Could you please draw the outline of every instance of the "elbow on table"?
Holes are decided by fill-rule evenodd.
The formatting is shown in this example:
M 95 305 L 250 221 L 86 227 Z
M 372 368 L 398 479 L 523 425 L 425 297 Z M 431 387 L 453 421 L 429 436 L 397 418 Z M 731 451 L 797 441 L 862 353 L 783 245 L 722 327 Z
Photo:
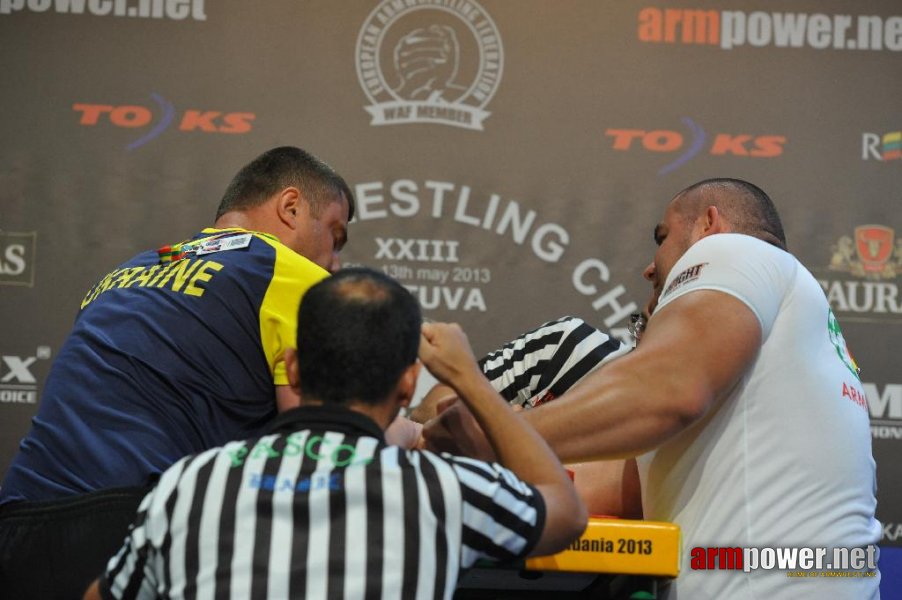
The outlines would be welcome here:
M 581 535 L 587 527 L 589 515 L 585 505 L 573 489 L 567 499 L 549 508 L 542 542 L 533 554 L 547 555 L 559 552 L 565 549 L 570 543 Z
M 568 534 L 571 541 L 583 534 L 588 524 L 589 514 L 586 506 L 581 499 L 577 498 L 578 502 L 578 507 L 569 516 L 567 525 L 568 529 Z

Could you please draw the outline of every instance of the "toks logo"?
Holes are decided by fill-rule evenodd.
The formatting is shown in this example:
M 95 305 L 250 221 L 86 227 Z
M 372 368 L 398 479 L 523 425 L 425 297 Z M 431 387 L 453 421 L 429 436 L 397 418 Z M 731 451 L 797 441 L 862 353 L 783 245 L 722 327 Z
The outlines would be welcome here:
M 159 111 L 159 115 L 155 122 L 154 113 L 149 107 L 138 105 L 125 105 L 117 106 L 102 104 L 74 103 L 72 109 L 81 114 L 79 123 L 84 126 L 95 126 L 102 122 L 107 122 L 117 127 L 134 129 L 145 128 L 152 125 L 151 129 L 126 146 L 129 151 L 144 145 L 157 137 L 178 119 L 177 130 L 191 132 L 239 134 L 250 132 L 252 128 L 251 122 L 257 117 L 253 112 L 229 112 L 189 109 L 179 114 L 174 105 L 156 93 L 152 93 L 151 98 Z
M 34 283 L 34 262 L 37 232 L 29 232 L 17 233 L 0 231 L 0 285 L 18 285 L 32 287 Z
M 483 131 L 483 121 L 491 114 L 484 109 L 499 87 L 503 65 L 503 50 L 499 32 L 489 15 L 475 0 L 434 2 L 382 0 L 369 15 L 360 30 L 356 46 L 355 57 L 359 81 L 371 105 L 364 107 L 372 116 L 371 125 L 410 123 L 435 123 Z
M 645 151 L 664 153 L 681 152 L 677 158 L 658 170 L 658 175 L 664 175 L 677 169 L 706 149 L 710 155 L 729 155 L 746 157 L 769 158 L 780 156 L 783 152 L 783 146 L 786 142 L 785 136 L 717 133 L 709 144 L 707 134 L 701 126 L 687 116 L 681 119 L 689 131 L 690 139 L 687 146 L 686 138 L 681 132 L 671 130 L 607 129 L 604 134 L 613 138 L 613 150 L 628 151 L 641 145 Z
M 886 133 L 882 135 L 874 133 L 862 133 L 862 160 L 876 160 L 881 161 L 902 160 L 902 131 L 895 131 Z
M 844 235 L 831 248 L 832 254 L 828 270 L 840 273 L 847 273 L 850 277 L 833 280 L 819 280 L 834 311 L 838 313 L 868 313 L 870 317 L 862 320 L 886 319 L 897 322 L 902 314 L 902 300 L 899 296 L 899 286 L 893 281 L 902 275 L 902 239 L 895 238 L 893 229 L 882 225 L 863 225 L 855 228 L 854 236 Z

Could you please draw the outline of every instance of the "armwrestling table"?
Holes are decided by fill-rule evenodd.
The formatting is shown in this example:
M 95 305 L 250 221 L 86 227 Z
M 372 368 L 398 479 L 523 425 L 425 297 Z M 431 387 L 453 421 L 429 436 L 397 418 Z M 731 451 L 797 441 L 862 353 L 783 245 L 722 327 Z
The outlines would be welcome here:
M 530 558 L 524 561 L 499 565 L 481 562 L 462 574 L 454 596 L 455 600 L 506 600 L 533 598 L 588 598 L 612 600 L 656 600 L 659 587 L 678 575 L 680 556 L 680 528 L 673 523 L 639 520 L 627 520 L 590 516 L 586 531 L 565 550 L 555 555 Z

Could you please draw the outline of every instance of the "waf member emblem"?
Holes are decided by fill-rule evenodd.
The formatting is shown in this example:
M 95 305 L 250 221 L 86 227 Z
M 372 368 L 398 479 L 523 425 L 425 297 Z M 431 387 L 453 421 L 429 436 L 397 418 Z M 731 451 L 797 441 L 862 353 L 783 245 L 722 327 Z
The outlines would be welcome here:
M 368 16 L 359 33 L 355 57 L 359 81 L 370 102 L 365 108 L 372 117 L 371 125 L 386 125 L 406 123 L 427 123 L 447 125 L 482 131 L 484 120 L 491 114 L 485 110 L 500 84 L 503 65 L 503 50 L 499 32 L 487 12 L 474 0 L 463 2 L 400 2 L 396 0 L 382 0 Z
M 830 268 L 832 270 L 849 272 L 854 275 L 870 279 L 891 279 L 902 273 L 902 239 L 895 240 L 893 229 L 879 225 L 863 225 L 855 228 L 854 240 L 848 236 L 842 236 L 833 247 Z

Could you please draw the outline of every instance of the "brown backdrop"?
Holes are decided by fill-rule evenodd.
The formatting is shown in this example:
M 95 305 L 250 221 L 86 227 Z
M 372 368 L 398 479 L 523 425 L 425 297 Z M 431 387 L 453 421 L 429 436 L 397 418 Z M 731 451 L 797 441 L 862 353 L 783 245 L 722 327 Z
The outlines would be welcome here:
M 230 0 L 0 0 L 0 70 L 3 74 L 0 158 L 0 472 L 4 472 L 39 403 L 43 381 L 88 287 L 111 266 L 143 249 L 182 239 L 210 222 L 228 178 L 251 157 L 277 144 L 301 145 L 331 162 L 355 187 L 360 206 L 346 254 L 346 262 L 380 267 L 410 286 L 431 318 L 461 321 L 480 351 L 541 322 L 569 312 L 625 336 L 626 315 L 644 302 L 649 289 L 639 274 L 653 253 L 652 228 L 672 194 L 702 177 L 731 176 L 751 180 L 770 192 L 782 213 L 792 249 L 822 282 L 860 364 L 871 411 L 885 547 L 902 544 L 902 475 L 894 464 L 902 443 L 902 380 L 897 356 L 902 322 L 900 209 L 902 9 L 895 0 L 742 1 L 672 3 L 601 0 L 273 0 L 262 4 Z M 404 59 L 427 45 L 437 68 L 420 73 Z

